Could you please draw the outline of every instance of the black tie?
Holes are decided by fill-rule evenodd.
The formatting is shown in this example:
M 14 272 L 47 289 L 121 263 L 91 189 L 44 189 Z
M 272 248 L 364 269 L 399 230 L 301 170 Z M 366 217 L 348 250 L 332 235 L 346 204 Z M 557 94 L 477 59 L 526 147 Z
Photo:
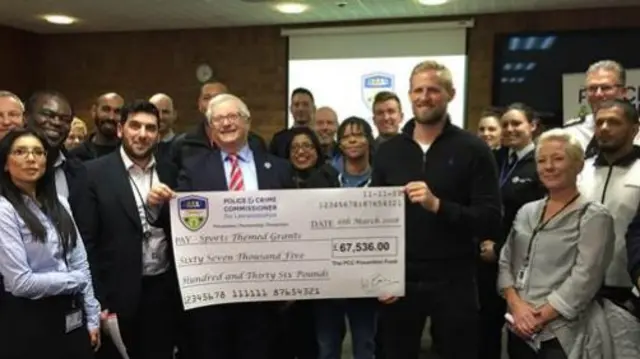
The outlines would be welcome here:
M 518 159 L 518 157 L 516 153 L 514 152 L 513 151 L 509 157 L 508 166 L 510 168 L 511 168 L 515 165 Z

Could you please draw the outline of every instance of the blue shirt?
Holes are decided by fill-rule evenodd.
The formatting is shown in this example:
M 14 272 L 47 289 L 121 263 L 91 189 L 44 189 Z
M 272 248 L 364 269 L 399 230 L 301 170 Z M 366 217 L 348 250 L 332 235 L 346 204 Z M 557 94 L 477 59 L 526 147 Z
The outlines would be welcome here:
M 257 176 L 256 165 L 254 159 L 253 153 L 247 144 L 237 153 L 238 162 L 242 175 L 245 191 L 255 191 L 259 190 L 259 186 Z M 219 151 L 221 152 L 222 159 L 224 166 L 226 180 L 228 185 L 230 184 L 232 166 L 229 154 L 223 151 Z
M 34 300 L 57 295 L 69 295 L 82 293 L 89 331 L 98 328 L 100 323 L 100 305 L 94 295 L 92 281 L 86 251 L 79 233 L 77 244 L 67 255 L 67 265 L 62 257 L 62 250 L 58 233 L 52 222 L 40 209 L 34 201 L 24 196 L 25 203 L 41 222 L 46 229 L 46 238 L 44 242 L 36 241 L 25 223 L 10 202 L 4 197 L 0 197 L 0 273 L 3 277 L 5 290 L 15 296 Z M 59 200 L 68 213 L 71 213 L 68 202 L 60 195 Z
M 355 175 L 350 174 L 346 172 L 344 164 L 345 160 L 343 156 L 335 156 L 331 163 L 334 168 L 339 172 L 338 180 L 341 187 L 346 188 L 368 187 L 371 180 L 372 170 L 370 166 L 364 173 Z

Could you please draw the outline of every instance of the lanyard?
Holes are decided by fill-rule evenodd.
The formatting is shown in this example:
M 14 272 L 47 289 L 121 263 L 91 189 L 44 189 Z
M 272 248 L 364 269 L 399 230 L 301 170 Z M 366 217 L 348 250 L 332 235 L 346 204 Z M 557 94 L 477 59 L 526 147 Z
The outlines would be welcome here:
M 500 188 L 502 188 L 506 183 L 517 166 L 520 160 L 520 157 L 517 157 L 516 161 L 507 169 L 509 159 L 503 163 L 500 174 Z
M 544 221 L 544 217 L 547 207 L 549 199 L 547 198 L 539 218 L 537 226 L 534 229 L 530 238 L 530 239 L 525 260 L 525 266 L 528 265 L 533 247 L 533 243 L 535 238 L 537 234 L 545 228 L 547 224 L 555 218 L 566 209 L 581 196 L 578 192 L 571 200 L 570 200 L 564 204 L 562 208 L 553 214 L 548 220 Z
M 143 209 L 143 213 L 145 224 L 142 226 L 151 226 L 149 221 L 149 217 L 155 217 L 149 212 L 151 212 L 147 205 L 145 200 L 141 194 L 139 188 L 132 177 L 130 173 L 128 172 L 129 179 L 133 186 L 137 195 L 141 202 Z M 154 168 L 156 167 L 152 167 L 149 171 L 150 177 L 150 184 L 149 189 L 151 190 L 153 187 L 153 182 Z M 143 237 L 148 240 L 151 236 L 150 229 L 143 232 Z

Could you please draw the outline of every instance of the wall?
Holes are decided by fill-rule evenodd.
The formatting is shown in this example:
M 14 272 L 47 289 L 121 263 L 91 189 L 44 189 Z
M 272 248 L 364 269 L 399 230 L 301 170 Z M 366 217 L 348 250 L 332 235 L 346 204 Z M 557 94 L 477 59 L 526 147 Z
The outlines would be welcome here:
M 638 20 L 640 16 L 640 7 L 627 8 L 595 9 L 579 10 L 523 13 L 477 16 L 476 25 L 470 32 L 468 43 L 469 68 L 467 113 L 469 117 L 468 128 L 475 130 L 481 111 L 487 106 L 491 104 L 492 98 L 493 73 L 494 40 L 496 34 L 523 31 L 581 30 L 611 28 L 627 28 L 640 26 Z
M 102 92 L 117 91 L 127 98 L 147 97 L 156 92 L 165 92 L 173 97 L 180 112 L 179 128 L 183 129 L 193 125 L 198 117 L 195 105 L 199 89 L 194 72 L 199 63 L 208 62 L 220 79 L 230 85 L 232 91 L 246 99 L 254 117 L 254 128 L 267 138 L 284 126 L 286 111 L 286 66 L 287 58 L 286 39 L 281 37 L 279 27 L 240 28 L 101 34 L 43 35 L 34 40 L 32 35 L 13 30 L 6 36 L 0 28 L 0 46 L 8 41 L 17 46 L 18 52 L 27 53 L 33 49 L 19 47 L 25 42 L 32 41 L 41 53 L 35 85 L 27 78 L 26 85 L 14 78 L 7 82 L 15 84 L 19 92 L 37 87 L 55 88 L 67 94 L 73 102 L 80 115 L 86 117 L 93 99 Z M 519 13 L 475 16 L 476 26 L 469 31 L 468 128 L 475 129 L 480 111 L 491 103 L 494 38 L 496 34 L 515 31 L 590 29 L 637 26 L 640 15 L 640 7 L 628 8 Z M 32 66 L 19 60 L 12 60 L 13 76 L 24 76 Z
M 89 119 L 88 112 L 95 98 L 105 92 L 116 91 L 127 99 L 147 98 L 157 92 L 164 92 L 172 96 L 179 113 L 178 130 L 187 128 L 200 119 L 196 106 L 200 85 L 196 78 L 196 69 L 199 64 L 205 62 L 210 64 L 218 78 L 227 84 L 233 92 L 246 100 L 254 118 L 254 130 L 269 137 L 283 126 L 285 115 L 284 108 L 287 95 L 286 80 L 286 41 L 280 37 L 279 28 L 271 27 L 245 28 L 169 31 L 126 33 L 62 35 L 44 36 L 42 40 L 43 57 L 41 63 L 43 71 L 42 84 L 63 92 L 70 98 L 82 118 Z
M 35 86 L 38 76 L 40 67 L 37 66 L 37 62 L 39 47 L 39 40 L 37 35 L 28 32 L 2 26 L 0 26 L 0 90 L 8 90 L 13 92 L 22 97 L 28 96 L 31 89 Z

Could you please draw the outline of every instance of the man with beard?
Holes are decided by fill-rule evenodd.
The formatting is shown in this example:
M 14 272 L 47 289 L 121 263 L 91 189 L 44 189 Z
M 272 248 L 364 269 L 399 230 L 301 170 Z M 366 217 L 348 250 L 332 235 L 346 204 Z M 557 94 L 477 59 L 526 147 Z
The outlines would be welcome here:
M 63 94 L 53 91 L 40 91 L 32 95 L 28 100 L 25 106 L 25 114 L 27 125 L 46 139 L 49 147 L 47 160 L 52 163 L 55 170 L 56 189 L 58 194 L 68 199 L 74 215 L 78 212 L 87 182 L 87 173 L 82 163 L 77 159 L 67 154 L 64 143 L 69 133 L 74 116 L 70 103 Z
M 77 222 L 87 249 L 97 297 L 103 307 L 103 317 L 117 315 L 122 336 L 131 359 L 172 359 L 177 337 L 180 300 L 174 265 L 171 256 L 171 244 L 168 212 L 160 213 L 146 205 L 146 199 L 151 187 L 162 183 L 172 186 L 177 177 L 175 166 L 154 157 L 155 147 L 159 139 L 159 112 L 151 102 L 139 100 L 122 107 L 117 133 L 121 140 L 121 146 L 111 153 L 86 163 L 89 178 L 87 202 L 76 216 Z M 109 359 L 114 347 L 105 340 L 104 353 L 98 353 Z
M 96 132 L 90 135 L 87 140 L 77 147 L 70 151 L 70 154 L 78 158 L 82 161 L 92 160 L 110 153 L 114 151 L 119 145 L 119 141 L 117 131 L 118 122 L 120 117 L 120 112 L 124 102 L 123 98 L 116 93 L 107 93 L 100 96 L 92 107 L 91 112 L 96 128 Z
M 174 124 L 177 119 L 178 113 L 174 106 L 173 99 L 167 95 L 162 93 L 158 93 L 150 97 L 149 101 L 157 107 L 160 114 L 159 141 L 157 148 L 156 156 L 170 159 L 172 149 L 174 140 L 178 139 L 173 129 Z
M 604 285 L 599 294 L 624 308 L 628 308 L 633 298 L 632 291 L 634 284 L 628 274 L 627 267 L 627 254 L 625 242 L 625 236 L 628 228 L 635 215 L 640 202 L 640 147 L 634 145 L 633 141 L 638 133 L 639 121 L 639 115 L 633 104 L 625 100 L 615 99 L 599 103 L 594 116 L 595 132 L 594 136 L 599 152 L 596 157 L 586 161 L 579 182 L 580 193 L 592 200 L 602 202 L 614 217 L 616 240 L 613 258 L 606 272 Z
M 173 127 L 177 118 L 178 112 L 174 106 L 173 99 L 165 94 L 159 93 L 152 96 L 149 101 L 156 106 L 160 114 L 160 119 L 159 136 L 160 142 L 170 142 L 176 137 Z
M 313 121 L 313 128 L 318 137 L 322 147 L 325 159 L 330 162 L 332 160 L 337 156 L 336 142 L 335 138 L 338 127 L 338 117 L 334 109 L 328 107 L 319 107 L 316 112 Z
M 626 71 L 620 63 L 610 60 L 604 60 L 591 64 L 586 72 L 585 89 L 588 103 L 593 113 L 597 112 L 601 103 L 609 100 L 625 98 L 626 92 Z M 585 154 L 587 158 L 597 154 L 597 141 L 594 135 L 595 130 L 594 115 L 589 113 L 589 115 L 570 120 L 565 123 L 567 130 L 579 140 L 585 150 Z M 640 145 L 640 138 L 637 138 L 635 143 Z
M 440 355 L 444 359 L 472 359 L 478 356 L 478 297 L 475 279 L 477 238 L 495 238 L 499 233 L 501 222 L 501 206 L 498 173 L 493 155 L 489 148 L 473 134 L 453 125 L 447 111 L 447 105 L 455 96 L 451 71 L 443 65 L 433 61 L 426 61 L 417 65 L 411 73 L 409 95 L 414 116 L 405 126 L 400 134 L 383 143 L 374 157 L 372 186 L 403 186 L 407 195 L 406 210 L 406 296 L 401 298 L 385 297 L 379 298 L 383 304 L 380 321 L 384 353 L 387 358 L 418 359 L 421 336 L 428 315 L 437 329 Z

